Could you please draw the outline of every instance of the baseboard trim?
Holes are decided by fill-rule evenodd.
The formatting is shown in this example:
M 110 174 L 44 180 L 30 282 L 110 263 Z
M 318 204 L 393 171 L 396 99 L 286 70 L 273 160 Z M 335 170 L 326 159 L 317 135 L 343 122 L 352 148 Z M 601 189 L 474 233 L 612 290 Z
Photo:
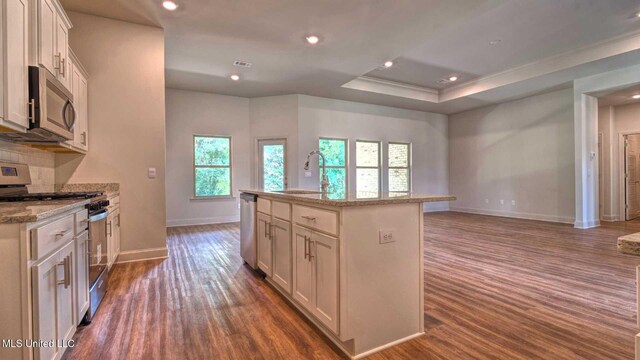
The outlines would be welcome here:
M 166 226 L 169 227 L 189 226 L 194 225 L 201 225 L 218 224 L 239 222 L 240 220 L 239 216 L 219 216 L 217 217 L 205 218 L 185 219 L 167 220 Z
M 591 220 L 589 221 L 575 221 L 574 226 L 575 228 L 582 229 L 588 229 L 598 227 L 600 226 L 600 220 Z
M 453 206 L 455 207 L 450 207 L 450 211 L 466 213 L 485 215 L 493 216 L 514 218 L 523 219 L 544 221 L 562 223 L 570 224 L 574 224 L 575 219 L 571 217 L 566 217 L 549 215 L 515 212 L 499 210 L 480 209 L 472 208 L 457 207 Z
M 115 263 L 124 263 L 142 261 L 158 259 L 168 258 L 168 250 L 165 246 L 160 248 L 153 248 L 137 250 L 124 251 L 120 252 L 117 259 Z
M 601 220 L 604 221 L 610 222 L 621 221 L 617 215 L 603 215 Z

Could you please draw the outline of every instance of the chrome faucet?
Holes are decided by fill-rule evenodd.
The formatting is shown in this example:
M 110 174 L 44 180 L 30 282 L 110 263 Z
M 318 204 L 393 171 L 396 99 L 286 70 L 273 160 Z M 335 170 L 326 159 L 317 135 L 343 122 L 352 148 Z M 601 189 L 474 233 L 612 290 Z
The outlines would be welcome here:
M 322 171 L 321 192 L 326 193 L 330 184 L 328 177 L 326 173 L 326 162 L 324 154 L 320 151 L 319 150 L 315 150 L 311 152 L 310 152 L 308 156 L 304 166 L 304 170 L 309 170 L 309 164 L 311 156 L 316 155 L 317 155 L 322 158 Z

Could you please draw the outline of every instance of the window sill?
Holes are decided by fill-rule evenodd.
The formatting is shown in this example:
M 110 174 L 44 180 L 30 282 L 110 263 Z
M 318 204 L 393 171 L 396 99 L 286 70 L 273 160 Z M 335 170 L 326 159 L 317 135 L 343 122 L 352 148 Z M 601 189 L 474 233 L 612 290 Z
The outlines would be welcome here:
M 202 196 L 196 197 L 194 196 L 190 197 L 190 200 L 209 200 L 207 201 L 216 200 L 232 200 L 236 198 L 236 197 L 235 197 L 231 195 L 227 196 Z

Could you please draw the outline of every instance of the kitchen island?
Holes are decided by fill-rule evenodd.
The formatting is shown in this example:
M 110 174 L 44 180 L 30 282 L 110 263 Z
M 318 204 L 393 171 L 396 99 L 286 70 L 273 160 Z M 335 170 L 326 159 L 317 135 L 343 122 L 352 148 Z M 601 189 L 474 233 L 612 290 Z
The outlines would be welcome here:
M 351 358 L 360 358 L 424 334 L 423 227 L 423 202 L 454 201 L 454 195 L 423 195 L 407 193 L 360 193 L 340 198 L 308 191 L 288 190 L 284 192 L 273 192 L 258 190 L 240 190 L 257 196 L 256 217 L 257 267 L 266 274 L 266 280 Z

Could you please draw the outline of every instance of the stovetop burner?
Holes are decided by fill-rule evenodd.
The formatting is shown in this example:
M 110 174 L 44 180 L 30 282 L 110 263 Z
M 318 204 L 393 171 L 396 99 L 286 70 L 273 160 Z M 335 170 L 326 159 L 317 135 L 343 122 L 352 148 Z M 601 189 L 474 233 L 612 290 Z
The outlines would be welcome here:
M 10 195 L 6 195 L 0 196 L 0 202 L 8 202 L 31 201 L 63 200 L 72 199 L 89 199 L 97 197 L 103 194 L 100 192 L 59 192 L 55 193 L 31 193 Z

